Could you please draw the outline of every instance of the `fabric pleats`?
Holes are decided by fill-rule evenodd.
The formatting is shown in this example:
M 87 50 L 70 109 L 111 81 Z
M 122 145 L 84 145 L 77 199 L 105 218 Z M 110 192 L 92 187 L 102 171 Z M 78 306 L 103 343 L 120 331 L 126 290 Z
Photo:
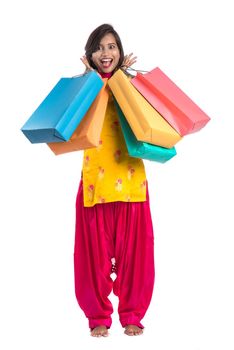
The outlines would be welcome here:
M 112 290 L 119 299 L 118 311 L 120 322 L 123 327 L 129 324 L 133 324 L 143 328 L 141 321 L 149 306 L 152 295 L 155 275 L 154 262 L 154 239 L 152 221 L 150 211 L 148 189 L 146 202 L 114 202 L 97 204 L 92 207 L 83 207 L 83 184 L 81 179 L 78 191 L 76 203 L 76 230 L 75 235 L 74 258 L 75 291 L 77 300 L 89 321 L 89 327 L 92 329 L 99 325 L 111 326 L 111 315 L 114 310 L 108 297 Z M 111 274 L 114 270 L 116 274 L 116 279 L 112 281 Z

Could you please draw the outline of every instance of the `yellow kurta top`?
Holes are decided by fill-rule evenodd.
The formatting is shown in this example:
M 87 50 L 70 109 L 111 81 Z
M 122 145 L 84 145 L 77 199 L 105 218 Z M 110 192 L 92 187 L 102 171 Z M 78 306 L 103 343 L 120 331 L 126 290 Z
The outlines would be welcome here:
M 83 170 L 82 168 L 83 178 L 84 206 L 90 207 L 98 203 L 103 203 L 120 201 L 129 202 L 141 202 L 146 200 L 146 175 L 143 161 L 141 159 L 130 157 L 128 153 L 115 107 L 113 97 L 110 91 L 110 95 L 100 139 L 98 147 L 85 150 L 83 160 Z

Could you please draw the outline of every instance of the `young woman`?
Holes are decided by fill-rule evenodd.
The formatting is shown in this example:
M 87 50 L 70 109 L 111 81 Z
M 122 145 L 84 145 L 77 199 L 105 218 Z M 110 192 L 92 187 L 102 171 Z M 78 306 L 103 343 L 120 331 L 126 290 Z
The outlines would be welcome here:
M 74 255 L 75 289 L 77 300 L 89 321 L 92 336 L 107 336 L 111 323 L 112 305 L 108 297 L 112 290 L 119 299 L 118 311 L 120 322 L 127 335 L 138 335 L 143 333 L 143 326 L 141 321 L 147 310 L 152 296 L 154 281 L 154 240 L 146 176 L 143 161 L 136 158 L 129 157 L 125 144 L 114 103 L 113 97 L 109 90 L 109 100 L 98 148 L 89 149 L 84 151 L 82 174 L 78 191 L 76 203 L 76 226 Z M 110 78 L 118 68 L 126 69 L 136 62 L 136 58 L 132 54 L 124 56 L 122 44 L 118 34 L 110 24 L 103 24 L 94 30 L 89 37 L 85 49 L 85 55 L 81 59 L 87 70 L 96 70 L 102 78 Z M 116 279 L 112 280 L 111 275 L 115 271 Z

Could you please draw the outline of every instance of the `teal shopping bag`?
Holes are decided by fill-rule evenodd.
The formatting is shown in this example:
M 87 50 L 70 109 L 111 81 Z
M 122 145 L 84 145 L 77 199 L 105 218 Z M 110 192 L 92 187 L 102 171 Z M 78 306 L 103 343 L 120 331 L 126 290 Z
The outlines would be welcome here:
M 176 151 L 175 147 L 171 148 L 166 148 L 140 141 L 138 141 L 130 127 L 121 109 L 116 101 L 115 102 L 122 130 L 128 151 L 129 155 L 133 157 L 145 159 L 159 162 L 164 163 L 169 160 L 176 155 Z
M 102 80 L 96 72 L 92 71 L 79 76 L 68 78 L 61 78 L 48 95 L 22 127 L 21 130 L 31 143 L 44 143 L 68 141 L 85 115 L 94 100 L 104 84 Z

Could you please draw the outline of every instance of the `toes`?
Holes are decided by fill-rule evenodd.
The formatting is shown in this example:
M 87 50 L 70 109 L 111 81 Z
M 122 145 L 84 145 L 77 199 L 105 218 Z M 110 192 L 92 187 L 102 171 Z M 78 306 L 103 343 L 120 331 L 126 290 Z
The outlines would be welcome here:
M 124 334 L 125 333 L 127 335 L 131 336 L 135 336 L 143 334 L 143 330 L 137 326 L 133 325 L 128 325 L 130 326 L 126 326 Z
M 143 332 L 144 331 L 140 328 L 139 327 L 136 331 L 135 329 L 135 334 L 138 335 L 142 334 Z
M 103 335 L 100 333 L 91 333 L 91 336 L 96 337 L 101 337 Z
M 96 337 L 107 337 L 108 335 L 108 331 L 106 327 L 104 326 L 99 326 L 95 328 L 91 331 L 91 336 Z

